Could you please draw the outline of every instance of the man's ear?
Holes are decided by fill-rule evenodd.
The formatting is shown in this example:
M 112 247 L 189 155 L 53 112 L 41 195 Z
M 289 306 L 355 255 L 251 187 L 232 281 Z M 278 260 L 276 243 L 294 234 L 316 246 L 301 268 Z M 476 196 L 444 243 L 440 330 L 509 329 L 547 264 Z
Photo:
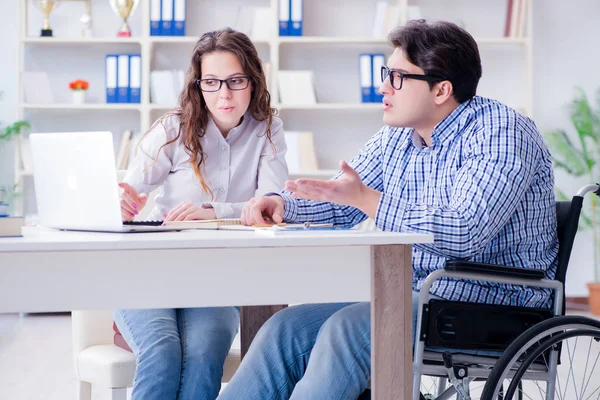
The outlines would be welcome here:
M 435 101 L 437 105 L 441 105 L 452 98 L 453 94 L 453 86 L 451 82 L 446 80 L 436 84 L 434 88 L 435 96 Z

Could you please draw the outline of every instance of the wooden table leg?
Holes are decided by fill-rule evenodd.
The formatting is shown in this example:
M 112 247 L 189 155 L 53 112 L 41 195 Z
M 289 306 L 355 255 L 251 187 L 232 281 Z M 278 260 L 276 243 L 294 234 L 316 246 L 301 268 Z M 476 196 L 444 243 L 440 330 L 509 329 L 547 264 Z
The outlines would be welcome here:
M 240 307 L 240 311 L 241 357 L 243 358 L 247 352 L 252 341 L 263 324 L 275 313 L 287 307 L 287 305 L 270 305 L 266 306 L 244 306 Z
M 411 257 L 412 250 L 410 245 L 384 245 L 373 247 L 371 267 L 371 387 L 373 400 L 410 400 L 412 396 L 412 277 Z

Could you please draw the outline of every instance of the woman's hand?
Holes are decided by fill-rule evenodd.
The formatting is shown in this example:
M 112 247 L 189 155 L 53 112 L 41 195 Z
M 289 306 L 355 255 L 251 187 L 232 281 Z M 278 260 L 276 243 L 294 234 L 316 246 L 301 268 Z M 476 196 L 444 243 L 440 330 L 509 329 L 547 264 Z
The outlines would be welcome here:
M 216 215 L 213 208 L 204 208 L 188 203 L 180 203 L 180 204 L 168 213 L 165 217 L 164 222 L 171 221 L 198 220 L 216 219 Z
M 136 215 L 142 210 L 146 203 L 147 199 L 147 194 L 138 194 L 134 188 L 130 185 L 123 182 L 118 184 L 123 190 L 121 197 L 121 203 L 120 201 L 122 218 L 125 221 L 133 220 Z

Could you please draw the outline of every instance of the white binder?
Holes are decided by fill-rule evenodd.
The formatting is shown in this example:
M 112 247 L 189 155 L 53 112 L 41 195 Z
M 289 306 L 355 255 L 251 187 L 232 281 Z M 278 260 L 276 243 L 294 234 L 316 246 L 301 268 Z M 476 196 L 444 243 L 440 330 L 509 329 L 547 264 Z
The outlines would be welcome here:
M 117 103 L 129 103 L 129 98 L 128 94 L 129 90 L 129 54 L 120 54 L 117 58 L 118 69 L 117 72 Z
M 370 101 L 370 96 L 372 88 L 372 75 L 373 77 L 371 55 L 369 54 L 361 54 L 359 61 L 360 84 L 361 90 L 361 102 L 365 103 Z
M 130 103 L 141 103 L 141 56 L 137 54 L 130 55 L 129 64 L 130 69 L 129 78 L 130 87 L 129 98 Z

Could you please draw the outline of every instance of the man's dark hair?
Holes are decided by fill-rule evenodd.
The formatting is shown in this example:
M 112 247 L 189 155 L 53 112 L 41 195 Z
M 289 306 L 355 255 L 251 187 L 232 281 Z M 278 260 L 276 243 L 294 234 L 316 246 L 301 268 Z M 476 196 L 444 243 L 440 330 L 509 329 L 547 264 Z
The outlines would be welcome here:
M 467 31 L 450 22 L 440 21 L 431 22 L 423 20 L 412 20 L 405 26 L 394 29 L 388 36 L 388 40 L 396 47 L 400 47 L 404 52 L 408 60 L 413 64 L 423 69 L 425 74 L 438 76 L 451 82 L 453 86 L 453 95 L 457 102 L 461 103 L 470 99 L 475 96 L 478 83 L 482 75 L 481 61 L 476 41 Z M 436 84 L 429 82 L 431 88 Z

